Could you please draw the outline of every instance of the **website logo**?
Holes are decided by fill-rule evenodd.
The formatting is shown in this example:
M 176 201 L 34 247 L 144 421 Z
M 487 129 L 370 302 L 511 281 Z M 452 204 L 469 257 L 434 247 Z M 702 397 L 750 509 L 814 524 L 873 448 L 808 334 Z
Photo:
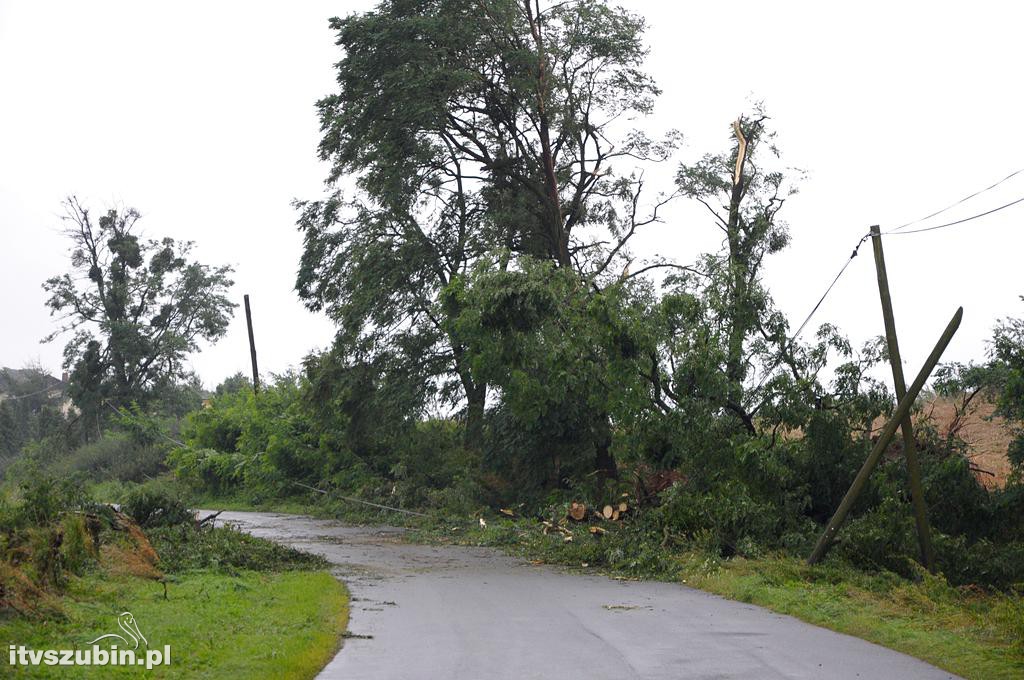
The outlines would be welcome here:
M 36 650 L 24 646 L 10 645 L 8 657 L 11 666 L 129 666 L 144 667 L 148 670 L 161 665 L 171 665 L 171 650 L 169 645 L 164 645 L 162 649 L 150 648 L 148 641 L 141 631 L 133 615 L 129 612 L 122 612 L 117 618 L 117 625 L 121 632 L 102 635 L 87 643 L 87 647 L 78 649 L 48 649 Z M 140 650 L 140 644 L 145 646 L 145 650 Z

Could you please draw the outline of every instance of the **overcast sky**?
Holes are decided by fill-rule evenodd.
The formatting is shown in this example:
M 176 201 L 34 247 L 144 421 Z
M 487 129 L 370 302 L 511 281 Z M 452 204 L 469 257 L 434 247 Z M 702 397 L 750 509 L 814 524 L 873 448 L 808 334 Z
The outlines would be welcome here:
M 334 89 L 332 64 L 340 58 L 326 19 L 371 8 L 373 2 L 199 2 L 195 3 L 0 1 L 0 366 L 18 367 L 35 360 L 59 374 L 62 343 L 38 344 L 53 329 L 40 283 L 67 268 L 67 246 L 60 233 L 61 199 L 72 192 L 96 211 L 118 202 L 138 208 L 146 236 L 195 240 L 197 260 L 236 267 L 234 296 L 251 295 L 262 372 L 283 372 L 312 349 L 328 346 L 334 332 L 328 320 L 305 311 L 292 290 L 301 246 L 290 201 L 321 196 L 326 169 L 314 156 L 319 134 L 313 102 Z M 793 326 L 799 325 L 871 223 L 891 227 L 927 215 L 1024 167 L 1019 123 L 1024 103 L 1021 72 L 1024 7 L 1015 3 L 763 2 L 690 3 L 638 0 L 621 4 L 649 19 L 650 70 L 664 91 L 649 128 L 679 128 L 687 138 L 681 159 L 727 148 L 730 121 L 753 100 L 764 100 L 786 161 L 809 175 L 783 212 L 792 230 L 793 245 L 767 265 L 767 283 Z M 965 320 L 945 359 L 981 359 L 997 318 L 1024 315 L 1021 248 L 1023 204 L 957 227 L 884 240 L 896 315 L 909 382 L 958 304 L 965 306 Z M 869 246 L 865 247 L 814 320 L 834 322 L 857 343 L 883 331 Z M 717 232 L 701 212 L 679 205 L 640 242 L 640 255 L 657 251 L 687 263 L 718 244 Z M 192 359 L 207 386 L 249 366 L 244 316 L 240 308 L 225 338 Z M 976 214 L 1024 196 L 1024 173 L 923 226 Z

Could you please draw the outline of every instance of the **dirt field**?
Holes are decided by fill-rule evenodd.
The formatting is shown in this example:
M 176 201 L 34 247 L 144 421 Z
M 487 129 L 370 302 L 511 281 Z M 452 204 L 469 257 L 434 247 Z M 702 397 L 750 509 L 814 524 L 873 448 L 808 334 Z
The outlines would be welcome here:
M 977 474 L 979 481 L 989 488 L 1004 486 L 1010 473 L 1010 465 L 1006 454 L 1008 446 L 1013 437 L 1011 429 L 1003 417 L 992 417 L 994 405 L 988 402 L 981 402 L 976 405 L 972 404 L 972 412 L 965 419 L 960 431 L 960 437 L 970 446 L 970 457 L 973 464 L 980 470 Z M 954 401 L 942 398 L 936 398 L 925 404 L 916 420 L 930 419 L 941 435 L 947 434 L 955 414 Z

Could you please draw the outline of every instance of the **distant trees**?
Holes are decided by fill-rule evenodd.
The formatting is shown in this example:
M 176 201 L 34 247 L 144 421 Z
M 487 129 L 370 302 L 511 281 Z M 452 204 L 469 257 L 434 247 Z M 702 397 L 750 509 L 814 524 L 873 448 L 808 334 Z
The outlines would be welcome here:
M 29 441 L 39 439 L 54 433 L 67 424 L 62 409 L 61 385 L 56 379 L 48 375 L 41 366 L 29 366 L 20 370 L 0 369 L 0 471 L 5 465 L 6 460 L 13 459 Z
M 183 359 L 197 348 L 199 340 L 214 341 L 224 335 L 235 306 L 227 297 L 231 267 L 212 267 L 188 260 L 193 243 L 170 239 L 145 240 L 136 232 L 140 214 L 134 209 L 109 209 L 97 219 L 73 196 L 64 201 L 66 234 L 71 242 L 70 272 L 48 279 L 43 286 L 49 295 L 47 306 L 64 324 L 44 341 L 51 341 L 64 333 L 73 333 L 64 350 L 64 365 L 71 370 L 71 396 L 88 421 L 98 419 L 104 400 L 116 406 L 135 402 L 144 403 L 160 390 L 187 377 Z

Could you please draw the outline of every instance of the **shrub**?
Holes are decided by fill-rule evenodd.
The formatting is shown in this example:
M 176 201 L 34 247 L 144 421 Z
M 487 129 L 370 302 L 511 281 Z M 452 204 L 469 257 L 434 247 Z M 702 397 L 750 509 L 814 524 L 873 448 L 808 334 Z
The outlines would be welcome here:
M 997 543 L 983 538 L 971 544 L 964 536 L 950 537 L 938 534 L 934 539 L 937 564 L 949 582 L 955 585 L 970 584 L 980 584 L 1004 590 L 1012 588 L 1024 591 L 1024 542 Z
M 328 565 L 322 557 L 257 538 L 229 527 L 205 529 L 197 529 L 187 523 L 176 526 L 166 526 L 154 529 L 147 534 L 160 557 L 160 567 L 169 572 L 178 572 L 203 569 L 213 569 L 230 571 L 236 569 L 248 569 L 266 571 L 279 571 L 295 569 L 321 569 Z
M 741 547 L 749 551 L 758 543 L 772 543 L 784 533 L 785 519 L 777 509 L 754 497 L 742 482 L 729 480 L 706 491 L 696 491 L 685 483 L 675 483 L 662 494 L 662 505 L 656 512 L 663 529 L 692 541 L 699 536 L 707 549 L 716 550 L 723 556 L 735 555 Z
M 98 556 L 98 551 L 86 527 L 85 520 L 81 514 L 67 514 L 61 524 L 63 539 L 61 547 L 61 555 L 65 568 L 72 573 L 81 574 L 88 564 L 92 563 Z
M 12 510 L 12 526 L 26 527 L 47 525 L 55 521 L 63 512 L 88 505 L 88 500 L 79 481 L 71 478 L 58 480 L 53 478 L 35 476 L 21 484 L 21 503 Z
M 140 443 L 130 435 L 119 433 L 107 432 L 100 439 L 77 448 L 53 465 L 53 471 L 59 473 L 81 473 L 94 480 L 106 480 L 113 479 L 140 482 L 149 477 L 155 476 L 166 470 L 165 461 L 167 450 L 165 446 L 154 442 Z
M 141 487 L 130 492 L 122 507 L 123 511 L 130 516 L 143 528 L 150 528 L 179 525 L 192 522 L 194 518 L 193 513 L 186 507 L 182 501 L 164 492 Z
M 251 463 L 253 457 L 239 453 L 227 453 L 205 448 L 189 448 L 174 449 L 168 457 L 168 462 L 177 477 L 193 488 L 201 491 L 219 494 L 227 493 L 241 488 L 245 480 L 244 470 Z
M 905 576 L 912 576 L 916 569 L 912 563 L 917 550 L 914 525 L 907 505 L 892 497 L 887 497 L 876 507 L 861 516 L 851 519 L 841 532 L 834 552 L 852 564 L 872 571 L 887 570 Z

